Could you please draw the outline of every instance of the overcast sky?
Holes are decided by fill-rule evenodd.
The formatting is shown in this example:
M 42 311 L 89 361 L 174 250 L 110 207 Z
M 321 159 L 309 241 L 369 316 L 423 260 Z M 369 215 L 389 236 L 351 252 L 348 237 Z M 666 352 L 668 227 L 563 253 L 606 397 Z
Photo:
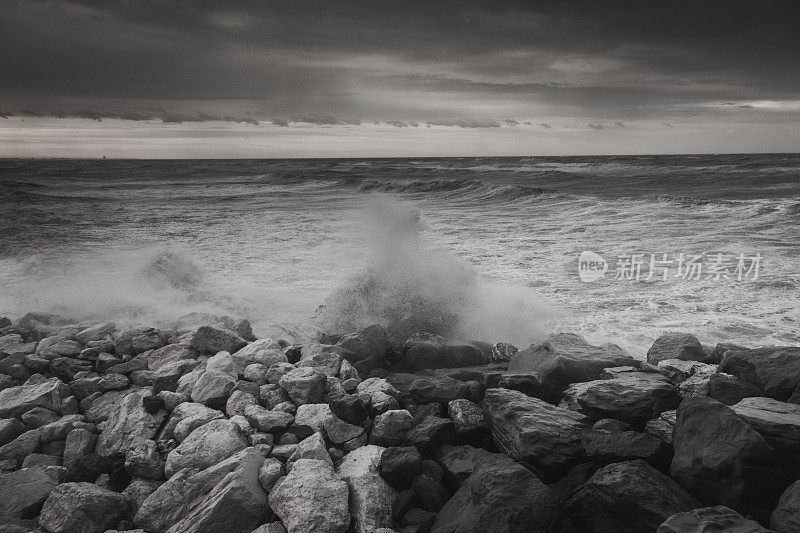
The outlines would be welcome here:
M 800 151 L 800 8 L 795 1 L 598 2 L 594 1 L 353 1 L 135 0 L 4 0 L 0 23 L 0 115 L 0 155 L 183 157 L 214 156 L 443 155 L 683 152 Z

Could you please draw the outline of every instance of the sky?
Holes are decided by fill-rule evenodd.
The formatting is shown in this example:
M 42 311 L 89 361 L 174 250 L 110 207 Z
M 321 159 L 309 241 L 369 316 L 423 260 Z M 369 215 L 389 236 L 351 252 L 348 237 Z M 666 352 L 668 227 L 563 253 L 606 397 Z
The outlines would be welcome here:
M 63 0 L 3 0 L 0 33 L 0 157 L 314 157 L 772 152 L 800 152 L 800 4 L 794 1 L 612 2 L 580 1 L 357 1 Z

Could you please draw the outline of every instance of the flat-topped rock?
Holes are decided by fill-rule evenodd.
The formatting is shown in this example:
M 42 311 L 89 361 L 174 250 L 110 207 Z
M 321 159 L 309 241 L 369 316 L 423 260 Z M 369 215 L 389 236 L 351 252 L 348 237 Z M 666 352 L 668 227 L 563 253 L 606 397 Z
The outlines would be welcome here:
M 762 435 L 786 462 L 790 463 L 793 469 L 800 474 L 800 405 L 778 401 L 770 398 L 760 397 L 750 397 L 742 400 L 731 407 L 736 414 Z
M 69 387 L 57 378 L 51 378 L 39 383 L 22 385 L 5 389 L 0 392 L 0 418 L 15 418 L 36 407 L 42 407 L 55 412 L 60 412 L 60 407 L 64 399 L 71 395 Z
M 731 374 L 762 389 L 767 396 L 783 401 L 789 398 L 800 383 L 800 347 L 769 347 L 754 349 L 730 349 L 725 352 L 718 368 L 719 372 Z

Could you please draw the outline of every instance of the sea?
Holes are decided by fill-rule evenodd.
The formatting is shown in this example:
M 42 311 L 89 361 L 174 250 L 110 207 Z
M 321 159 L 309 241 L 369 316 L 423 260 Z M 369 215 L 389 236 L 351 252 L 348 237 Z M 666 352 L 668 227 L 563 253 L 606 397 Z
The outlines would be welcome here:
M 82 320 L 161 325 L 193 312 L 249 318 L 257 335 L 273 324 L 311 324 L 324 330 L 353 328 L 379 320 L 465 339 L 511 342 L 524 347 L 556 332 L 575 332 L 595 344 L 614 342 L 641 358 L 657 336 L 666 331 L 688 331 L 709 345 L 724 341 L 745 346 L 800 345 L 800 154 L 794 154 L 566 157 L 216 160 L 148 160 L 0 159 L 0 315 L 16 319 L 29 311 L 52 312 Z

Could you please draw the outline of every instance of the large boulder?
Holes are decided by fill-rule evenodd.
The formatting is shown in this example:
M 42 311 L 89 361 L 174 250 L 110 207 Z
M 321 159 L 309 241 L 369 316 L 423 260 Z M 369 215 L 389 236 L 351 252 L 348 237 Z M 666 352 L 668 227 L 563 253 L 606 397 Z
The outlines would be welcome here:
M 296 405 L 321 403 L 324 396 L 327 378 L 324 374 L 313 368 L 309 367 L 301 367 L 290 371 L 282 376 L 279 381 L 279 385 L 284 389 L 291 399 Z
M 744 514 L 751 514 L 763 522 L 774 507 L 780 493 L 785 486 L 782 482 L 783 473 L 777 453 L 758 432 L 745 422 L 729 407 L 710 398 L 702 397 L 684 399 L 677 411 L 677 419 L 673 435 L 674 456 L 670 470 L 673 478 L 707 505 L 725 505 Z
M 13 518 L 32 518 L 39 514 L 41 508 L 47 498 L 61 480 L 62 474 L 62 469 L 57 467 L 35 466 L 9 473 L 0 477 L 0 517 Z
M 572 531 L 571 524 L 552 491 L 531 472 L 503 454 L 490 454 L 480 461 L 471 475 L 440 511 L 432 528 L 431 533 L 481 533 L 485 532 L 508 533 L 543 531 L 549 532 Z
M 564 401 L 567 406 L 594 419 L 611 418 L 634 425 L 641 425 L 657 416 L 664 411 L 676 408 L 680 402 L 680 397 L 675 386 L 657 374 L 631 372 L 612 379 L 592 381 L 570 385 L 564 392 Z
M 109 529 L 113 529 L 121 519 L 127 514 L 130 504 L 128 499 L 123 495 L 90 483 L 81 482 L 60 484 L 53 490 L 45 502 L 39 518 L 39 524 L 47 531 L 51 533 L 102 533 Z
M 294 463 L 290 473 L 279 480 L 270 492 L 268 500 L 270 507 L 281 520 L 289 533 L 345 533 L 349 528 L 351 520 L 348 503 L 349 491 L 347 483 L 340 478 L 326 462 L 312 459 L 300 459 Z
M 191 344 L 198 352 L 203 353 L 215 354 L 221 351 L 230 353 L 234 353 L 249 344 L 239 333 L 221 324 L 203 325 L 193 334 Z
M 671 332 L 660 335 L 654 342 L 647 354 L 647 362 L 656 366 L 661 361 L 673 359 L 687 361 L 695 361 L 706 362 L 709 358 L 704 352 L 701 344 L 695 336 L 687 333 L 675 332 Z
M 400 397 L 404 403 L 422 404 L 427 403 L 446 403 L 452 400 L 470 397 L 470 389 L 468 383 L 445 376 L 422 376 L 404 373 L 394 373 L 387 376 L 386 380 L 399 391 Z
M 800 481 L 796 481 L 785 490 L 781 496 L 777 506 L 771 514 L 770 523 L 770 527 L 779 533 L 792 533 L 800 531 Z
M 259 469 L 264 462 L 264 457 L 254 448 L 249 448 L 245 452 L 235 470 L 226 475 L 202 500 L 193 504 L 189 514 L 169 529 L 169 533 L 249 533 L 263 522 L 267 508 L 267 495 L 258 480 Z
M 156 434 L 167 416 L 166 411 L 162 409 L 150 414 L 143 406 L 143 398 L 152 394 L 148 389 L 140 389 L 129 392 L 113 410 L 104 426 L 97 443 L 96 452 L 102 455 L 108 456 L 118 453 L 124 453 L 130 448 L 134 447 L 143 440 L 152 439 Z
M 386 331 L 382 326 L 376 324 L 365 328 L 357 333 L 345 335 L 338 341 L 336 345 L 344 349 L 346 353 L 346 358 L 351 362 L 355 362 L 367 359 L 382 360 L 391 352 L 391 344 Z
M 699 502 L 674 481 L 645 462 L 637 460 L 628 462 L 614 463 L 601 468 L 587 481 L 569 495 L 566 504 L 569 515 L 581 530 L 592 533 L 597 532 L 636 533 L 655 530 L 661 523 L 674 514 L 691 510 L 701 506 Z
M 655 533 L 710 533 L 715 532 L 738 533 L 769 533 L 769 531 L 755 521 L 745 518 L 734 510 L 721 505 L 712 507 L 705 507 L 686 512 L 675 514 L 660 525 Z
M 367 445 L 352 451 L 345 456 L 338 468 L 338 475 L 346 481 L 349 488 L 349 506 L 351 515 L 353 519 L 352 530 L 358 533 L 370 533 L 380 528 L 392 526 L 392 505 L 396 496 L 396 492 L 379 474 L 381 458 L 386 448 L 373 445 Z
M 527 462 L 548 472 L 557 473 L 569 467 L 582 456 L 581 440 L 582 431 L 590 427 L 586 417 L 576 412 L 554 406 L 536 398 L 529 397 L 520 392 L 503 389 L 487 389 L 482 405 L 487 424 L 499 449 L 516 460 Z
M 770 446 L 774 448 L 796 476 L 800 476 L 800 405 L 778 401 L 770 398 L 758 397 L 750 397 L 742 400 L 731 407 L 735 413 L 762 435 Z
M 198 378 L 191 390 L 191 397 L 193 401 L 211 406 L 224 406 L 233 389 L 236 385 L 238 376 L 236 366 L 230 353 L 223 351 L 208 359 L 205 370 Z
M 468 343 L 449 344 L 439 337 L 425 336 L 409 339 L 403 347 L 404 361 L 412 370 L 468 367 L 480 365 L 489 362 L 489 358 L 476 344 Z
M 43 407 L 55 412 L 60 412 L 60 408 L 64 399 L 71 395 L 69 387 L 57 378 L 52 378 L 45 381 L 8 388 L 0 391 L 0 418 L 15 418 L 35 407 Z
M 571 383 L 590 381 L 603 378 L 603 369 L 610 367 L 637 366 L 637 362 L 616 345 L 608 344 L 601 347 L 591 345 L 578 335 L 563 333 L 552 336 L 541 345 L 532 345 L 525 350 L 519 351 L 512 357 L 508 368 L 509 372 L 533 372 L 539 375 L 543 382 L 550 384 L 557 389 L 562 389 Z
M 195 430 L 179 445 L 168 454 L 165 466 L 165 474 L 168 479 L 179 470 L 183 468 L 202 470 L 211 466 L 249 446 L 246 437 L 235 422 L 224 419 L 209 422 Z
M 791 395 L 800 383 L 800 347 L 768 347 L 756 349 L 732 349 L 725 352 L 719 365 L 718 371 L 733 375 L 764 390 L 765 395 L 785 402 Z

